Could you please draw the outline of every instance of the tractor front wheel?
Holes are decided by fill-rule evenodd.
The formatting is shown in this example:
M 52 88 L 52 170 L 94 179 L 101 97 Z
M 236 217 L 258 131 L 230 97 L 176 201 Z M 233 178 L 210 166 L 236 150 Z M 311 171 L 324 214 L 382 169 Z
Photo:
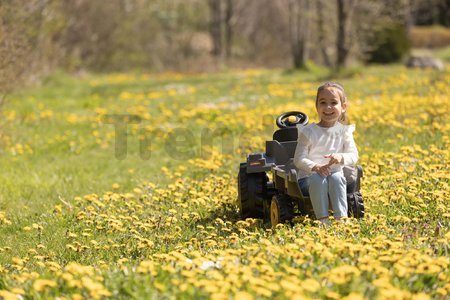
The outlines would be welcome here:
M 293 218 L 293 204 L 289 196 L 285 195 L 274 195 L 271 202 L 270 209 L 270 220 L 272 227 L 275 227 L 277 224 L 282 223 L 289 221 Z

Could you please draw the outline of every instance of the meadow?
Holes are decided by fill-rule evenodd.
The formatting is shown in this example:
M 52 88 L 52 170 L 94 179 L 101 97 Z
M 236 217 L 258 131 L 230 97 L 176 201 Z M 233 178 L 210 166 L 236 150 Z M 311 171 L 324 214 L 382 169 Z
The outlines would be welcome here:
M 319 70 L 292 72 L 277 70 L 232 70 L 214 74 L 119 74 L 71 76 L 61 73 L 53 75 L 40 86 L 17 92 L 0 110 L 0 299 L 99 299 L 104 298 L 135 299 L 251 299 L 255 298 L 300 299 L 316 298 L 331 299 L 447 299 L 450 292 L 450 251 L 449 124 L 450 71 L 414 70 L 395 65 L 368 67 L 339 80 L 348 92 L 350 122 L 356 124 L 356 139 L 364 172 L 362 187 L 366 210 L 366 218 L 323 228 L 310 218 L 298 218 L 291 224 L 281 224 L 273 228 L 258 219 L 239 220 L 236 177 L 239 165 L 248 153 L 261 151 L 275 129 L 274 117 L 287 110 L 301 110 L 316 122 L 314 99 L 317 86 L 325 80 L 326 74 Z

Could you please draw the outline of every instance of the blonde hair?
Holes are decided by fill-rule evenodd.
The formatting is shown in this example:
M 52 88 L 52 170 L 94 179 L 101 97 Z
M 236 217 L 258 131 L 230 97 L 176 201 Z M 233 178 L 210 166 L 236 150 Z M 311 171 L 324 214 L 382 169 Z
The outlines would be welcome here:
M 347 99 L 345 91 L 342 85 L 336 82 L 327 82 L 318 87 L 316 98 L 316 108 L 318 103 L 319 93 L 325 89 L 330 88 L 335 88 L 340 92 L 340 96 L 341 106 L 346 105 L 347 105 Z M 343 111 L 339 120 L 340 123 L 344 123 L 344 125 L 347 121 L 347 116 L 346 111 Z

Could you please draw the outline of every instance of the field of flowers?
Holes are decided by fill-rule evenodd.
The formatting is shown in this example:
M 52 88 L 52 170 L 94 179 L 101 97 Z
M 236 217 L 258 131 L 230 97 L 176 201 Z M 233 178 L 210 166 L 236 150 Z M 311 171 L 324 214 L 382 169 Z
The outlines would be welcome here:
M 323 228 L 309 218 L 296 219 L 293 225 L 279 225 L 275 228 L 254 219 L 240 220 L 236 203 L 238 167 L 248 153 L 261 151 L 275 129 L 274 118 L 283 111 L 296 110 L 304 111 L 315 122 L 314 97 L 317 86 L 324 81 L 318 74 L 260 70 L 234 71 L 211 75 L 153 74 L 117 74 L 68 78 L 61 74 L 50 79 L 43 86 L 18 93 L 1 111 L 0 140 L 0 299 L 36 298 L 83 299 L 117 298 L 246 299 L 261 298 L 294 299 L 320 298 L 329 299 L 448 299 L 450 292 L 450 238 L 449 137 L 450 71 L 409 70 L 399 66 L 383 67 L 369 67 L 361 73 L 341 80 L 350 99 L 349 118 L 357 127 L 355 138 L 360 152 L 360 163 L 364 169 L 362 188 L 366 209 L 366 218 Z

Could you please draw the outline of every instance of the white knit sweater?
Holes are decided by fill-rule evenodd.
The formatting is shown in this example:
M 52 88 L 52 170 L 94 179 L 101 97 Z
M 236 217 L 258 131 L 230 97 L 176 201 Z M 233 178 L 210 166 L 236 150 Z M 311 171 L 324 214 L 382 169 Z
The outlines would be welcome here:
M 340 171 L 344 165 L 354 165 L 358 159 L 358 152 L 353 137 L 353 133 L 355 129 L 355 125 L 345 125 L 338 123 L 334 126 L 329 128 L 321 127 L 314 123 L 305 126 L 301 125 L 297 125 L 298 133 L 298 142 L 294 157 L 294 164 L 299 170 L 298 175 L 298 179 L 306 177 L 312 173 L 311 169 L 317 164 L 327 164 L 330 159 L 323 156 L 334 153 L 342 154 L 343 158 L 343 163 L 339 165 L 335 164 L 331 166 L 331 172 Z

